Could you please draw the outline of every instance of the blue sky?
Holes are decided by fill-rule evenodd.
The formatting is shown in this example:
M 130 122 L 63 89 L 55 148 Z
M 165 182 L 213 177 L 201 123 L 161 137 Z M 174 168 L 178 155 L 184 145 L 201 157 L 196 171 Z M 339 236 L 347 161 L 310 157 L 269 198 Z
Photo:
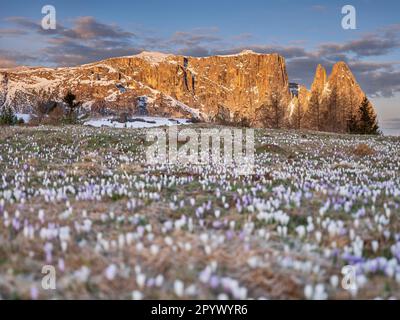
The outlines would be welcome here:
M 394 127 L 389 133 L 400 133 L 400 67 L 400 1 L 374 1 L 370 0 L 346 1 L 277 0 L 215 1 L 148 0 L 144 1 L 40 1 L 2 0 L 0 15 L 0 67 L 11 67 L 17 65 L 75 65 L 113 56 L 134 54 L 143 50 L 153 50 L 199 56 L 235 52 L 248 48 L 260 52 L 278 52 L 286 58 L 290 79 L 310 86 L 317 63 L 322 63 L 329 72 L 333 63 L 342 59 L 349 64 L 361 85 L 375 104 L 383 128 Z M 45 31 L 40 28 L 42 6 L 47 4 L 55 6 L 57 13 L 57 31 Z M 357 30 L 344 30 L 341 26 L 341 7 L 347 4 L 354 5 L 357 13 Z

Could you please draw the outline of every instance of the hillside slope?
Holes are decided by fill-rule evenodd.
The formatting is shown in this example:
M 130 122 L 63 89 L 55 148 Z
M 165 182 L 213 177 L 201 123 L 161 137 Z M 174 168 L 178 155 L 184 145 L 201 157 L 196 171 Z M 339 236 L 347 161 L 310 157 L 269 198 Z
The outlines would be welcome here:
M 346 131 L 347 121 L 365 96 L 347 65 L 342 62 L 336 64 L 328 79 L 322 66 L 318 66 L 314 82 L 310 92 L 303 86 L 299 86 L 294 92 L 289 89 L 289 81 L 284 58 L 277 54 L 260 54 L 250 51 L 244 51 L 238 54 L 223 56 L 214 56 L 201 58 L 178 56 L 154 52 L 144 52 L 134 56 L 120 57 L 75 67 L 65 68 L 19 68 L 0 71 L 0 105 L 10 106 L 19 112 L 32 112 L 38 101 L 47 100 L 61 101 L 62 96 L 71 89 L 87 110 L 100 113 L 113 112 L 145 113 L 149 115 L 157 116 L 198 118 L 207 121 L 239 122 L 244 121 L 252 126 L 302 128 L 333 131 Z

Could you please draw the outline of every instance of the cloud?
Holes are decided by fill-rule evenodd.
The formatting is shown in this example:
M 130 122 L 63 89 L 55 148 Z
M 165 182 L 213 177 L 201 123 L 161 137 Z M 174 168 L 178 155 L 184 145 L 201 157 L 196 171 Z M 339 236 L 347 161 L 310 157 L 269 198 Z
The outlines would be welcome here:
M 39 22 L 36 21 L 25 17 L 15 16 L 11 16 L 13 17 L 9 17 L 5 18 L 5 21 L 12 23 L 24 29 L 24 32 L 38 32 L 43 31 Z
M 377 71 L 385 71 L 389 72 L 394 70 L 394 69 L 397 64 L 396 62 L 378 62 L 358 61 L 350 61 L 349 64 L 350 67 L 353 72 L 362 73 L 367 73 Z
M 393 122 L 400 123 L 400 118 L 398 117 L 394 117 L 396 118 L 386 119 L 385 122 Z
M 383 56 L 400 48 L 400 23 L 384 27 L 355 39 L 341 43 L 322 43 L 311 50 L 305 50 L 303 41 L 286 45 L 256 44 L 252 34 L 246 33 L 224 37 L 220 33 L 219 29 L 215 27 L 205 28 L 197 28 L 183 31 L 179 30 L 167 37 L 159 36 L 157 32 L 143 31 L 130 32 L 116 25 L 103 23 L 90 16 L 84 16 L 72 20 L 72 24 L 68 27 L 58 23 L 56 30 L 43 30 L 39 22 L 23 17 L 10 17 L 5 20 L 20 28 L 0 29 L 0 36 L 18 35 L 34 33 L 42 37 L 45 45 L 36 55 L 36 60 L 29 56 L 20 55 L 16 58 L 9 54 L 0 56 L 3 65 L 25 64 L 30 61 L 61 66 L 72 66 L 118 56 L 132 55 L 145 50 L 159 51 L 197 57 L 202 56 L 233 54 L 246 50 L 252 50 L 259 53 L 278 53 L 286 58 L 289 77 L 309 87 L 312 82 L 317 64 L 322 64 L 329 73 L 334 63 L 341 61 L 347 62 L 365 92 L 372 96 L 391 96 L 400 91 L 400 82 L 399 65 L 395 62 L 384 62 L 364 61 L 375 56 Z M 311 9 L 325 11 L 325 6 L 316 5 Z
M 96 19 L 90 16 L 83 16 L 85 17 L 80 17 L 74 20 L 74 27 L 70 29 L 63 28 L 61 34 L 67 37 L 77 39 L 85 39 L 83 40 L 92 39 L 106 38 L 113 39 L 128 39 L 134 36 L 134 34 L 123 30 L 119 27 L 115 25 L 106 24 L 96 21 Z
M 361 87 L 366 94 L 372 97 L 376 97 L 381 96 L 386 97 L 390 97 L 394 96 L 396 92 L 400 92 L 400 72 L 397 67 L 399 63 L 393 62 L 371 62 L 355 60 L 350 58 L 346 58 L 346 61 Z M 326 57 L 315 55 L 310 55 L 307 57 L 296 58 L 287 60 L 287 68 L 289 76 L 292 80 L 296 77 L 297 81 L 309 87 L 314 79 L 314 75 L 317 65 L 320 64 L 324 66 L 328 74 L 328 76 L 335 62 L 345 59 L 332 60 L 324 58 Z
M 400 43 L 397 39 L 374 38 L 366 37 L 361 39 L 348 42 L 344 44 L 325 44 L 320 46 L 320 55 L 328 55 L 334 53 L 353 53 L 360 57 L 378 56 L 387 54 L 393 50 L 399 47 Z
M 316 68 L 318 64 L 323 65 L 327 70 L 332 69 L 333 63 L 318 57 L 314 57 L 308 56 L 310 57 L 303 57 L 291 59 L 287 61 L 287 70 L 290 78 L 296 78 L 301 83 L 309 87 L 313 81 Z
M 283 46 L 257 45 L 247 45 L 237 46 L 231 47 L 218 44 L 217 46 L 213 45 L 207 45 L 199 43 L 192 46 L 187 46 L 179 47 L 171 52 L 175 53 L 190 56 L 196 57 L 200 57 L 216 55 L 227 55 L 236 54 L 241 52 L 245 50 L 251 50 L 258 53 L 264 54 L 277 53 L 283 56 L 287 59 L 308 56 L 309 54 L 303 49 L 305 48 L 290 46 L 287 47 Z
M 400 71 L 373 71 L 361 77 L 358 77 L 361 86 L 366 93 L 374 96 L 393 97 L 396 92 L 400 92 Z
M 321 12 L 323 12 L 327 10 L 327 7 L 323 5 L 312 5 L 311 8 L 312 11 Z
M 187 31 L 178 31 L 174 33 L 169 37 L 158 42 L 159 48 L 165 48 L 168 52 L 191 56 L 208 56 L 213 53 L 213 48 L 217 48 L 226 45 L 225 40 L 219 34 L 219 29 L 215 27 L 208 28 L 197 28 Z M 147 42 L 142 42 L 143 47 L 148 47 L 149 43 Z
M 204 29 L 195 29 L 191 31 L 179 31 L 175 32 L 172 36 L 167 42 L 172 45 L 185 46 L 185 47 L 194 46 L 198 46 L 203 43 L 211 44 L 210 43 L 220 42 L 223 39 L 217 34 L 219 29 L 215 28 L 208 28 Z
M 244 41 L 248 41 L 254 38 L 254 36 L 250 33 L 243 33 L 236 35 L 232 37 L 232 40 L 241 42 Z
M 351 53 L 357 55 L 358 58 L 365 57 L 378 56 L 385 55 L 396 49 L 400 48 L 400 23 L 383 28 L 381 28 L 375 32 L 364 35 L 362 38 L 346 42 L 342 44 L 332 43 L 323 44 L 319 46 L 319 55 L 342 54 L 347 54 Z
M 400 129 L 400 118 L 392 118 L 390 119 L 385 119 L 380 121 L 384 129 L 395 130 Z
M 28 54 L 11 51 L 2 49 L 0 49 L 0 67 L 3 68 L 7 68 L 14 67 L 20 65 L 26 64 L 28 62 L 35 62 L 37 58 L 33 56 Z
M 247 45 L 243 46 L 232 47 L 227 49 L 218 49 L 210 51 L 210 54 L 216 54 L 220 55 L 229 54 L 235 54 L 240 52 L 244 50 L 252 50 L 258 53 L 263 53 L 267 54 L 272 53 L 277 53 L 283 56 L 287 59 L 299 57 L 305 57 L 309 56 L 305 49 L 301 47 L 289 46 L 282 46 L 260 45 Z
M 37 21 L 24 17 L 10 17 L 6 18 L 6 21 L 10 22 L 24 29 L 24 32 L 35 32 L 44 35 L 50 35 L 61 36 L 73 39 L 79 39 L 83 40 L 103 38 L 124 39 L 128 39 L 134 36 L 134 34 L 123 30 L 119 27 L 115 25 L 101 23 L 91 16 L 82 16 L 84 17 L 79 17 L 73 20 L 73 25 L 70 29 L 57 22 L 56 29 L 45 30 L 41 27 L 41 23 Z
M 0 37 L 11 36 L 15 36 L 24 35 L 28 33 L 22 30 L 16 29 L 0 29 Z
M 182 48 L 177 50 L 177 54 L 186 56 L 199 57 L 210 56 L 211 54 L 209 49 L 204 47 L 198 46 L 194 46 L 192 47 L 188 47 Z
M 127 45 L 123 42 L 108 40 L 94 40 L 87 43 L 83 43 L 67 39 L 57 39 L 55 44 L 42 50 L 43 55 L 48 62 L 66 66 L 89 63 L 91 62 L 118 56 L 123 56 L 135 54 L 140 52 L 143 50 Z
M 140 51 L 131 43 L 136 34 L 124 30 L 116 25 L 106 24 L 98 21 L 93 17 L 85 16 L 74 19 L 71 27 L 66 27 L 58 22 L 56 30 L 44 30 L 39 22 L 23 17 L 10 17 L 5 20 L 18 26 L 26 33 L 30 32 L 43 36 L 44 42 L 48 44 L 39 52 L 40 62 L 66 66 L 71 66 L 91 62 L 116 56 L 134 54 Z
M 16 61 L 13 59 L 8 58 L 0 56 L 0 68 L 9 68 L 16 67 L 17 65 Z

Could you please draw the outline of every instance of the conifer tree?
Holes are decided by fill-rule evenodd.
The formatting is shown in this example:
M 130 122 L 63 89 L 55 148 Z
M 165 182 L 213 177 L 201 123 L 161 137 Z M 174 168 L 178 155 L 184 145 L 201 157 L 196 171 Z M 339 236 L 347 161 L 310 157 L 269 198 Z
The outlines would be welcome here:
M 352 134 L 363 134 L 376 135 L 381 133 L 378 124 L 377 117 L 367 97 L 365 97 L 361 103 L 357 111 L 357 116 L 353 113 L 349 116 L 347 128 L 348 132 Z
M 363 134 L 368 134 L 373 135 L 380 134 L 380 132 L 378 124 L 377 117 L 371 106 L 371 105 L 367 97 L 365 97 L 362 102 L 360 106 L 358 111 L 359 113 L 359 118 L 360 120 L 358 126 L 358 133 Z
M 20 122 L 24 123 L 22 122 L 24 121 L 19 121 L 17 117 L 14 113 L 11 107 L 7 106 L 8 107 L 4 106 L 3 108 L 0 108 L 0 125 L 15 125 Z
M 63 97 L 63 101 L 68 107 L 68 120 L 72 122 L 75 122 L 77 117 L 78 110 L 81 105 L 81 102 L 76 102 L 76 96 L 70 91 L 68 91 L 66 95 Z
M 348 120 L 347 129 L 348 133 L 355 134 L 360 133 L 358 132 L 359 130 L 358 123 L 356 117 L 352 111 L 351 114 Z

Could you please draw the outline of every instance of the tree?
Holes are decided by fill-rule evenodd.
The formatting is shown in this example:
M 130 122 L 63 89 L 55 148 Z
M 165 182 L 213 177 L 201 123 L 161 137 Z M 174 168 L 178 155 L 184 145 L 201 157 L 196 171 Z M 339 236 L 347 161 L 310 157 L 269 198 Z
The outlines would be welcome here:
M 327 115 L 329 115 L 325 118 L 327 122 L 327 126 L 328 130 L 332 132 L 336 132 L 339 131 L 338 112 L 338 101 L 337 90 L 333 88 L 333 93 L 330 98 L 328 104 Z
M 18 120 L 17 116 L 14 113 L 11 107 L 7 106 L 9 107 L 3 107 L 1 111 L 0 112 L 0 125 L 14 125 L 19 124 L 25 122 L 21 119 L 22 120 Z
M 301 104 L 297 97 L 295 96 L 292 100 L 289 105 L 290 109 L 290 128 L 293 128 L 299 130 L 303 126 L 302 122 L 304 114 L 302 109 Z
M 285 117 L 283 106 L 281 99 L 282 99 L 281 95 L 275 90 L 261 106 L 260 108 L 262 120 L 264 127 L 276 129 L 282 128 L 284 125 L 284 115 Z
M 65 96 L 64 95 L 63 102 L 67 105 L 68 109 L 68 118 L 71 120 L 75 120 L 77 115 L 78 108 L 81 106 L 81 102 L 76 102 L 76 95 L 74 94 L 70 91 L 69 90 Z
M 283 122 L 284 120 L 284 112 L 282 102 L 282 98 L 279 92 L 277 92 L 272 95 L 271 100 L 271 104 L 273 112 L 274 121 L 273 127 L 276 129 L 282 128 L 284 124 Z
M 312 93 L 312 94 L 309 101 L 309 106 L 305 116 L 306 121 L 305 126 L 308 129 L 315 130 L 319 131 L 321 129 L 320 108 L 320 104 L 317 93 Z
M 367 97 L 365 97 L 361 103 L 357 112 L 357 117 L 352 113 L 348 122 L 348 132 L 355 134 L 366 134 L 375 135 L 380 134 L 379 126 L 378 124 L 377 117 Z
M 347 127 L 347 131 L 352 134 L 357 134 L 359 129 L 357 119 L 353 112 L 352 111 L 348 120 Z
M 57 102 L 49 100 L 44 99 L 40 99 L 37 103 L 34 109 L 35 112 L 39 117 L 43 117 L 45 115 L 47 115 L 53 111 L 57 106 Z
M 364 97 L 364 98 L 359 108 L 359 114 L 360 118 L 359 127 L 359 133 L 364 134 L 374 134 L 372 135 L 380 134 L 379 126 L 378 124 L 377 117 L 367 97 Z

